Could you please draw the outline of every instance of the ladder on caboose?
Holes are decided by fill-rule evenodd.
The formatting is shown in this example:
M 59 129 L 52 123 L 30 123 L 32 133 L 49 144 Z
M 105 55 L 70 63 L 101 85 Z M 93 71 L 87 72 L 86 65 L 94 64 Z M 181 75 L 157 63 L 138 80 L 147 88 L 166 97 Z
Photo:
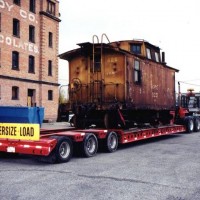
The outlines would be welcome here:
M 99 44 L 99 39 L 97 35 L 93 35 L 93 43 L 92 62 L 92 74 L 90 84 L 90 92 L 91 102 L 96 103 L 101 106 L 102 105 L 103 97 L 103 91 L 104 83 L 102 77 L 102 69 L 104 68 L 103 57 L 103 37 L 105 36 L 109 43 L 111 43 L 110 42 L 106 34 L 104 32 L 101 37 L 101 41 L 100 45 L 95 45 L 95 41 L 94 43 L 95 37 L 97 40 L 97 44 Z M 100 65 L 98 70 L 96 66 L 97 66 Z M 100 60 L 99 58 L 100 56 Z

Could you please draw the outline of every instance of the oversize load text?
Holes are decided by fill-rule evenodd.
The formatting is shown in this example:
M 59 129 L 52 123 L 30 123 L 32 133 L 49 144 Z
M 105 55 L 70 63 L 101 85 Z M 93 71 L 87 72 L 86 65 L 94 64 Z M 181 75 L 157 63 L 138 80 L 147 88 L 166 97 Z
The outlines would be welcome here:
M 38 140 L 39 138 L 39 124 L 38 127 L 36 123 L 36 125 L 32 125 L 14 124 L 0 124 L 0 138 L 21 139 Z

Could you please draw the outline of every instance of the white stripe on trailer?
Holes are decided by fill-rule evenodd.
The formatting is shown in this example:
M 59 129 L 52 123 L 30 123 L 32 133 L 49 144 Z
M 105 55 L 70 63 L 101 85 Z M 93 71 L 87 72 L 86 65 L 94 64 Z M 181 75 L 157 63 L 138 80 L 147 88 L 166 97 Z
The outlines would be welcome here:
M 30 148 L 30 145 L 23 145 L 25 149 L 26 148 Z
M 42 149 L 42 146 L 36 146 L 36 149 Z
M 0 146 L 4 144 L 0 143 Z

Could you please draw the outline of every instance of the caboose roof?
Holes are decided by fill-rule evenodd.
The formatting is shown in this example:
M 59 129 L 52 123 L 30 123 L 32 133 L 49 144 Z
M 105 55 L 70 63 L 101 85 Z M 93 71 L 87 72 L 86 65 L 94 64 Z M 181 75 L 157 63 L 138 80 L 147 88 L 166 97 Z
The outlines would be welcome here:
M 155 48 L 160 49 L 158 46 L 154 45 L 151 43 L 145 40 L 141 39 L 134 39 L 132 40 L 123 40 L 112 42 L 111 41 L 111 45 L 113 43 L 117 43 L 126 42 L 132 44 L 130 43 L 134 43 L 143 44 L 143 43 L 147 45 L 148 46 L 154 47 Z
M 95 52 L 97 50 L 101 51 L 102 46 L 103 48 L 103 52 L 112 53 L 118 53 L 122 54 L 127 55 L 127 54 L 132 55 L 141 59 L 146 59 L 145 57 L 141 55 L 135 54 L 132 52 L 119 48 L 119 43 L 126 42 L 131 44 L 132 43 L 145 44 L 145 46 L 147 46 L 151 47 L 160 51 L 160 49 L 159 47 L 152 44 L 147 41 L 143 40 L 125 40 L 121 41 L 116 41 L 108 44 L 104 43 L 93 43 L 95 44 L 88 42 L 80 43 L 76 44 L 81 47 L 79 48 L 65 52 L 65 53 L 59 55 L 60 58 L 65 60 L 69 61 L 76 57 L 81 56 L 85 56 L 92 55 L 93 51 L 93 48 L 95 48 Z M 169 66 L 165 64 L 165 68 L 166 67 L 175 71 L 175 72 L 179 72 L 179 70 Z M 152 62 L 154 62 L 153 59 Z
M 112 52 L 125 54 L 126 52 L 115 47 L 109 44 L 103 43 L 94 43 L 94 44 L 89 42 L 83 42 L 85 43 L 80 43 L 76 44 L 80 46 L 81 47 L 64 53 L 59 55 L 60 58 L 68 61 L 74 58 L 75 57 L 82 55 L 91 55 L 93 51 L 93 47 L 95 47 L 95 49 L 100 51 L 103 46 L 103 52 Z
M 59 58 L 66 60 L 68 60 L 68 61 L 80 54 L 81 50 L 80 48 L 76 48 L 78 49 L 74 49 L 66 52 L 59 55 Z

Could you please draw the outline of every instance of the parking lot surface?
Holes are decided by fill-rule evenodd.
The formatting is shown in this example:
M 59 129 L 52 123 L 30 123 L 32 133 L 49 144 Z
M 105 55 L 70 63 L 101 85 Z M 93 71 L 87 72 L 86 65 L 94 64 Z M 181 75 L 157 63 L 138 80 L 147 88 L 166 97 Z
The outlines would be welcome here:
M 75 155 L 68 163 L 58 164 L 49 164 L 38 161 L 31 156 L 23 155 L 6 155 L 0 157 L 0 196 L 1 200 L 55 200 L 64 199 L 88 200 L 92 199 L 99 200 L 162 200 L 200 200 L 200 194 L 200 132 L 189 134 L 184 133 L 168 136 L 163 136 L 159 138 L 149 139 L 145 141 L 119 146 L 118 150 L 114 153 L 98 152 L 96 156 L 91 158 L 85 158 Z M 42 128 L 63 128 L 68 124 L 63 122 L 59 124 L 55 123 L 42 125 Z

